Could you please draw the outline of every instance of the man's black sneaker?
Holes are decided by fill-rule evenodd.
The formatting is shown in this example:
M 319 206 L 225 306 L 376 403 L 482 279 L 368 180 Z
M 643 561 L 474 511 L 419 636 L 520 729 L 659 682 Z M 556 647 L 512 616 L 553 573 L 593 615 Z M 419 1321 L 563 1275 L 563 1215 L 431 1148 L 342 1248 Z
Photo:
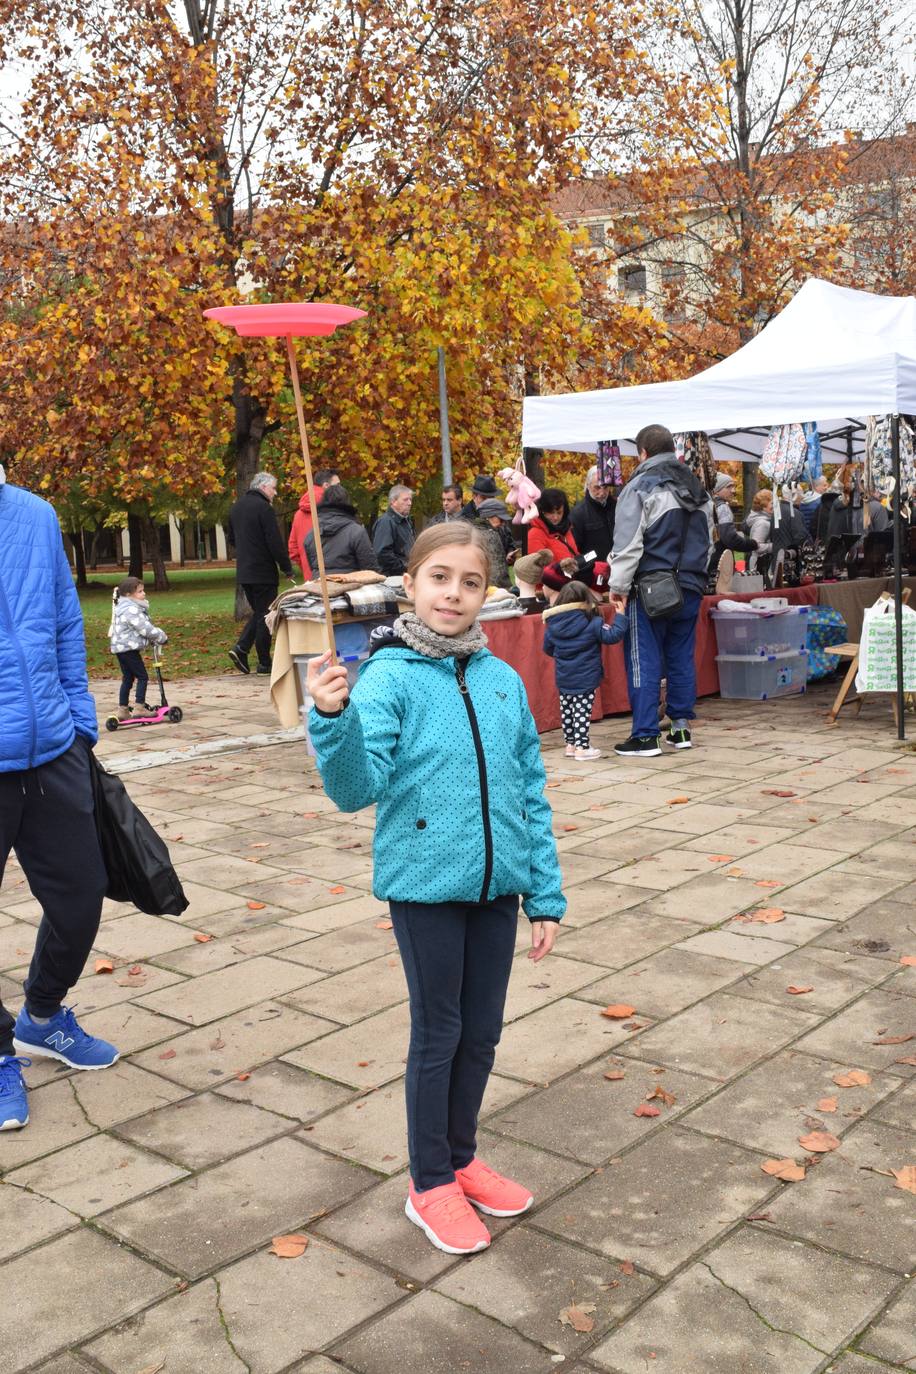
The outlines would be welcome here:
M 634 736 L 614 747 L 615 754 L 622 756 L 656 757 L 662 754 L 659 736 L 638 737 Z
M 241 672 L 247 676 L 250 672 L 247 653 L 244 652 L 237 647 L 234 647 L 228 651 L 228 656 L 235 667 Z
M 665 741 L 675 749 L 687 749 L 692 748 L 691 732 L 685 728 L 677 728 L 671 727 L 665 736 Z
M 259 675 L 268 675 L 272 672 L 272 667 L 271 663 L 264 664 L 259 662 L 256 669 L 256 673 Z

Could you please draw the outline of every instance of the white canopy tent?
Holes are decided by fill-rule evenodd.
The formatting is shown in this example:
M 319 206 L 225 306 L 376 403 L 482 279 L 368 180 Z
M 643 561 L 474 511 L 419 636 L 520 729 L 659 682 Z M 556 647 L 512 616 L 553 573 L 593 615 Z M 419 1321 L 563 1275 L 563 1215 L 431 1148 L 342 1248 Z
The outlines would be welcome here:
M 663 424 L 673 432 L 706 431 L 718 461 L 759 459 L 770 426 L 816 420 L 825 461 L 842 462 L 861 451 L 865 419 L 870 415 L 916 415 L 916 298 L 883 296 L 840 287 L 819 279 L 809 279 L 790 302 L 755 338 L 723 361 L 687 380 L 547 397 L 524 398 L 522 443 L 525 447 L 594 453 L 599 442 L 617 439 L 622 451 L 632 453 L 634 436 L 647 423 Z M 894 562 L 897 644 L 897 713 L 899 738 L 904 739 L 901 511 L 894 500 Z M 899 419 L 892 426 L 894 470 L 899 491 Z
M 634 452 L 632 441 L 642 425 L 659 422 L 675 432 L 706 430 L 716 459 L 751 461 L 759 457 L 770 425 L 817 420 L 825 461 L 841 462 L 860 450 L 863 420 L 870 415 L 916 413 L 916 298 L 878 296 L 810 278 L 778 316 L 736 353 L 687 380 L 546 397 L 524 398 L 522 445 L 594 453 L 601 440 L 617 439 L 623 452 Z

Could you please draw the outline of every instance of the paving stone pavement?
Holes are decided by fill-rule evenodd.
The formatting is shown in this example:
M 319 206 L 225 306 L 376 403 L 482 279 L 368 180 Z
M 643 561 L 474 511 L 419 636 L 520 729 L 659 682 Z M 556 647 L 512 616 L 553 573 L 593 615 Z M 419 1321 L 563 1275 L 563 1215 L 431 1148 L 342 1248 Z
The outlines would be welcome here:
M 403 1215 L 407 1152 L 402 1100 L 407 994 L 384 906 L 371 896 L 371 813 L 342 818 L 324 796 L 301 739 L 278 742 L 263 680 L 227 677 L 174 685 L 186 718 L 178 728 L 103 734 L 98 754 L 123 771 L 132 795 L 166 837 L 192 903 L 182 920 L 157 919 L 109 902 L 87 972 L 71 996 L 86 1024 L 124 1049 L 116 1069 L 82 1076 L 39 1061 L 29 1070 L 31 1125 L 0 1137 L 0 1369 L 3 1374 L 334 1374 L 515 1374 L 647 1374 L 849 1374 L 916 1369 L 916 1197 L 891 1172 L 916 1164 L 916 969 L 900 961 L 916 954 L 916 754 L 896 748 L 886 700 L 827 727 L 828 690 L 772 703 L 701 702 L 694 749 L 635 764 L 609 752 L 629 722 L 605 721 L 593 730 L 602 759 L 573 766 L 555 733 L 542 739 L 570 908 L 553 957 L 537 967 L 525 959 L 527 923 L 522 921 L 504 1033 L 484 1107 L 480 1154 L 533 1187 L 537 1205 L 520 1220 L 494 1222 L 491 1249 L 465 1261 L 435 1251 Z M 16 1007 L 40 912 L 12 861 L 0 893 L 0 988 Z M 760 1168 L 767 1159 L 808 1161 L 805 1181 L 783 1184 Z M 299 1260 L 270 1255 L 271 1237 L 292 1231 L 310 1238 Z M 811 1131 L 830 1131 L 839 1147 L 817 1156 L 799 1142 Z M 609 1002 L 634 1007 L 623 1021 L 600 1015 Z M 869 1081 L 842 1088 L 836 1077 L 864 1069 Z M 768 924 L 753 914 L 778 907 L 785 918 Z M 98 955 L 115 964 L 114 974 L 93 973 Z

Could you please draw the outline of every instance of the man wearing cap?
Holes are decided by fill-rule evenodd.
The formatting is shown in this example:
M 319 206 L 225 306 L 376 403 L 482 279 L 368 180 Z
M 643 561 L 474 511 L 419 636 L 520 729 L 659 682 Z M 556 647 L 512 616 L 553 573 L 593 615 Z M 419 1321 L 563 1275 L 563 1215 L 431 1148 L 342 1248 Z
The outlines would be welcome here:
M 497 498 L 486 498 L 476 507 L 476 517 L 472 517 L 471 522 L 481 527 L 487 539 L 491 571 L 491 584 L 506 589 L 511 587 L 509 564 L 515 560 L 516 549 L 510 532 L 511 514 L 505 503 Z
M 471 490 L 471 498 L 464 506 L 461 513 L 465 519 L 474 520 L 479 516 L 479 507 L 483 501 L 498 496 L 498 489 L 494 478 L 486 474 L 482 474 L 475 477 Z

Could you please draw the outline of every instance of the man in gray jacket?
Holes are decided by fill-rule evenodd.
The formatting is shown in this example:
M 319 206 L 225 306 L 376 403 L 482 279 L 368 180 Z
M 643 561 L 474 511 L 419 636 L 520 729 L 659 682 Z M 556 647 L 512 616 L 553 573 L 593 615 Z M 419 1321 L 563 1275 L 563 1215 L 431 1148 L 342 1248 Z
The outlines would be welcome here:
M 667 707 L 670 724 L 665 741 L 676 749 L 691 748 L 689 721 L 693 718 L 696 690 L 694 655 L 696 628 L 713 542 L 713 505 L 710 496 L 690 470 L 676 459 L 672 434 L 660 424 L 644 427 L 636 437 L 639 465 L 617 500 L 609 592 L 620 610 L 627 610 L 629 622 L 624 649 L 633 722 L 631 738 L 614 748 L 618 756 L 660 756 L 659 708 L 661 678 L 667 679 Z M 640 601 L 639 583 L 648 573 L 675 572 L 683 595 L 683 604 L 670 615 L 650 619 Z

